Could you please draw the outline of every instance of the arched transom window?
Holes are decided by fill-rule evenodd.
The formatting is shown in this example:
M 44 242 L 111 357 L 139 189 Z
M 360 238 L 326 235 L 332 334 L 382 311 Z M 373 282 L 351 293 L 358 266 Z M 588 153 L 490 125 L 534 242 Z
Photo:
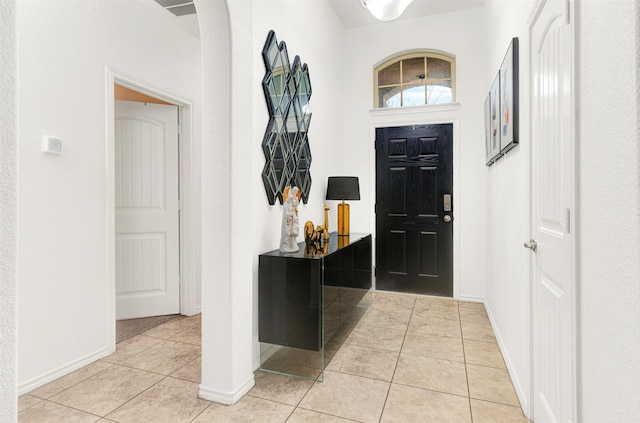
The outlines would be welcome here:
M 375 88 L 374 86 L 375 108 L 381 108 L 415 106 L 419 105 L 451 103 L 455 101 L 455 59 L 445 54 L 427 51 L 420 51 L 393 57 L 375 68 L 374 73 Z

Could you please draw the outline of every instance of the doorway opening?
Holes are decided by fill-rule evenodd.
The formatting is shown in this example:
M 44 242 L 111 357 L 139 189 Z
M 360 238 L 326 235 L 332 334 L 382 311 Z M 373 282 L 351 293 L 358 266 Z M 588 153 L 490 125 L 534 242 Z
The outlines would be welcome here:
M 403 292 L 453 297 L 453 124 L 436 124 L 376 128 L 376 289 Z
M 191 179 L 189 158 L 191 154 L 191 103 L 176 98 L 114 74 L 107 70 L 107 82 L 109 89 L 107 109 L 109 126 L 107 139 L 108 159 L 107 199 L 108 231 L 109 306 L 111 317 L 109 341 L 114 349 L 117 332 L 115 321 L 119 320 L 183 314 L 192 315 L 197 313 L 195 297 L 196 290 L 194 272 L 190 267 L 196 250 L 192 245 L 193 238 L 189 233 L 192 202 L 190 193 Z

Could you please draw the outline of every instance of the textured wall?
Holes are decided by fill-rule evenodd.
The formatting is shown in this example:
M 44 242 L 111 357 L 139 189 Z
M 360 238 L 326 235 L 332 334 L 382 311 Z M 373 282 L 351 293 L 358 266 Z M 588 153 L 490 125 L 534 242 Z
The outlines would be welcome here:
M 640 421 L 640 286 L 640 156 L 638 128 L 638 2 L 633 0 L 590 0 L 578 2 L 579 92 L 579 262 L 579 346 L 580 373 L 578 377 L 580 400 L 579 422 L 635 422 Z
M 16 280 L 17 184 L 17 159 L 16 116 L 16 71 L 15 2 L 11 0 L 0 0 L 0 152 L 0 225 L 0 423 L 12 422 L 17 420 L 17 387 L 16 342 L 17 315 Z
M 361 201 L 351 203 L 351 230 L 355 232 L 374 232 L 375 172 L 374 142 L 372 132 L 373 118 L 370 112 L 373 106 L 373 67 L 388 57 L 407 50 L 428 49 L 447 52 L 456 56 L 456 93 L 460 108 L 455 112 L 456 124 L 459 130 L 459 138 L 454 140 L 454 242 L 460 241 L 456 246 L 460 254 L 454 257 L 454 272 L 459 269 L 455 290 L 463 297 L 484 298 L 485 272 L 484 250 L 486 241 L 485 224 L 486 197 L 485 193 L 486 169 L 484 165 L 484 132 L 482 108 L 488 88 L 484 81 L 486 21 L 483 7 L 463 11 L 384 23 L 345 30 L 344 83 L 342 98 L 345 107 L 343 129 L 340 134 L 343 143 L 341 160 L 346 173 L 360 176 Z M 406 125 L 424 123 L 428 118 L 408 114 L 402 116 Z M 433 113 L 428 112 L 429 117 L 435 120 Z
M 17 1 L 17 21 L 19 80 L 19 221 L 20 231 L 19 254 L 19 390 L 24 392 L 100 357 L 108 352 L 111 332 L 115 326 L 114 308 L 115 284 L 110 278 L 108 221 L 114 210 L 108 210 L 107 189 L 114 176 L 108 170 L 106 65 L 115 73 L 144 85 L 194 102 L 194 111 L 199 107 L 200 85 L 200 42 L 165 18 L 164 12 L 152 1 L 115 1 L 98 0 L 93 11 L 82 1 Z M 60 136 L 63 141 L 63 154 L 55 157 L 41 152 L 41 135 Z M 194 139 L 198 136 L 199 114 L 194 119 Z
M 274 30 L 279 42 L 285 41 L 292 64 L 297 54 L 303 63 L 307 63 L 313 92 L 310 101 L 312 116 L 308 135 L 312 158 L 311 169 L 312 183 L 308 203 L 299 205 L 300 225 L 312 220 L 316 225 L 323 222 L 327 176 L 351 171 L 344 168 L 341 155 L 342 147 L 347 141 L 342 131 L 345 110 L 341 100 L 344 84 L 344 76 L 347 72 L 343 59 L 344 47 L 343 29 L 330 4 L 326 1 L 308 0 L 291 1 L 285 0 L 253 1 L 252 44 L 250 56 L 252 60 L 252 133 L 250 150 L 252 154 L 250 183 L 239 177 L 238 182 L 242 184 L 249 183 L 253 191 L 250 220 L 252 231 L 253 255 L 250 259 L 253 263 L 253 292 L 258 292 L 258 254 L 279 247 L 282 206 L 277 202 L 273 207 L 268 204 L 260 173 L 265 163 L 261 143 L 269 118 L 269 114 L 260 82 L 266 73 L 261 53 L 269 30 Z M 258 345 L 257 295 L 254 295 L 254 316 L 253 325 L 254 347 Z M 254 351 L 254 364 L 258 357 L 259 351 L 256 347 Z M 336 212 L 331 204 L 330 217 L 334 218 Z M 304 240 L 302 230 L 298 241 Z M 232 21 L 232 27 L 239 25 Z
M 228 116 L 228 119 L 204 119 L 203 138 L 211 141 L 203 144 L 202 202 L 203 304 L 203 376 L 199 394 L 205 398 L 225 403 L 235 402 L 253 383 L 251 371 L 259 362 L 257 307 L 257 263 L 259 253 L 277 248 L 280 238 L 281 205 L 269 206 L 261 177 L 264 160 L 261 143 L 269 116 L 260 82 L 265 71 L 261 53 L 268 31 L 273 28 L 279 41 L 286 41 L 291 61 L 297 54 L 308 64 L 313 92 L 311 103 L 313 113 L 309 133 L 313 159 L 311 167 L 313 181 L 308 204 L 299 206 L 300 221 L 312 220 L 317 223 L 322 221 L 326 176 L 343 171 L 341 160 L 335 160 L 335 155 L 343 141 L 337 129 L 342 125 L 341 88 L 342 28 L 330 5 L 324 1 L 230 1 L 224 2 L 197 1 L 203 49 L 203 112 L 205 116 Z
M 219 117 L 203 120 L 203 138 L 210 141 L 202 144 L 202 279 L 202 382 L 200 386 L 200 396 L 205 399 L 228 404 L 234 403 L 253 386 L 251 330 L 251 248 L 245 248 L 250 239 L 245 232 L 251 229 L 245 214 L 250 213 L 252 192 L 245 190 L 247 183 L 242 173 L 251 170 L 244 167 L 251 165 L 244 149 L 251 148 L 251 129 L 242 118 L 250 119 L 251 89 L 251 39 L 251 3 L 239 1 L 232 5 L 225 1 L 211 2 L 202 0 L 197 2 L 202 44 L 203 100 L 203 115 Z M 239 32 L 231 34 L 229 20 L 236 16 L 244 17 L 235 28 Z M 236 244 L 245 246 L 235 257 Z M 240 111 L 248 107 L 249 111 L 246 115 Z M 245 16 L 241 12 L 244 7 L 248 8 Z M 244 265 L 236 264 L 244 260 Z
M 486 5 L 486 19 L 490 22 L 501 22 L 500 26 L 488 24 L 487 60 L 483 64 L 484 78 L 480 81 L 487 91 L 497 73 L 512 38 L 519 37 L 519 66 L 520 112 L 519 129 L 520 145 L 512 150 L 486 170 L 488 181 L 486 189 L 487 203 L 487 243 L 484 255 L 487 264 L 486 291 L 487 306 L 495 324 L 494 329 L 501 342 L 504 356 L 525 413 L 529 410 L 530 381 L 529 278 L 529 251 L 521 247 L 529 233 L 528 188 L 529 114 L 528 92 L 529 88 L 529 53 L 528 18 L 535 2 L 530 0 L 487 0 Z

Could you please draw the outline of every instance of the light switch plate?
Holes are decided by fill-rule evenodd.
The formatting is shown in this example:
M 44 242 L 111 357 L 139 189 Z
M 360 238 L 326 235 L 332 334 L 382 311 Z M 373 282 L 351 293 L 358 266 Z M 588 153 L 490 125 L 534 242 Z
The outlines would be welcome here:
M 42 151 L 47 153 L 54 154 L 62 154 L 62 139 L 57 137 L 43 135 L 42 140 Z

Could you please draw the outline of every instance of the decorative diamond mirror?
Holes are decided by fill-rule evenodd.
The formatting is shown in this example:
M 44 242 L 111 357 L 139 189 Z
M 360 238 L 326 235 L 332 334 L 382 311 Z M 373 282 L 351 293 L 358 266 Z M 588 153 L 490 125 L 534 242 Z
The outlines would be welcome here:
M 311 114 L 309 102 L 312 93 L 307 64 L 301 64 L 300 58 L 296 55 L 291 66 L 285 42 L 278 43 L 274 31 L 269 31 L 262 53 L 266 71 L 262 84 L 270 117 L 262 143 L 262 146 L 266 161 L 262 173 L 262 177 L 269 203 L 273 205 L 277 199 L 283 204 L 282 194 L 286 186 L 296 186 L 300 189 L 303 202 L 307 203 L 312 181 L 310 172 L 311 154 L 307 132 L 310 124 Z

